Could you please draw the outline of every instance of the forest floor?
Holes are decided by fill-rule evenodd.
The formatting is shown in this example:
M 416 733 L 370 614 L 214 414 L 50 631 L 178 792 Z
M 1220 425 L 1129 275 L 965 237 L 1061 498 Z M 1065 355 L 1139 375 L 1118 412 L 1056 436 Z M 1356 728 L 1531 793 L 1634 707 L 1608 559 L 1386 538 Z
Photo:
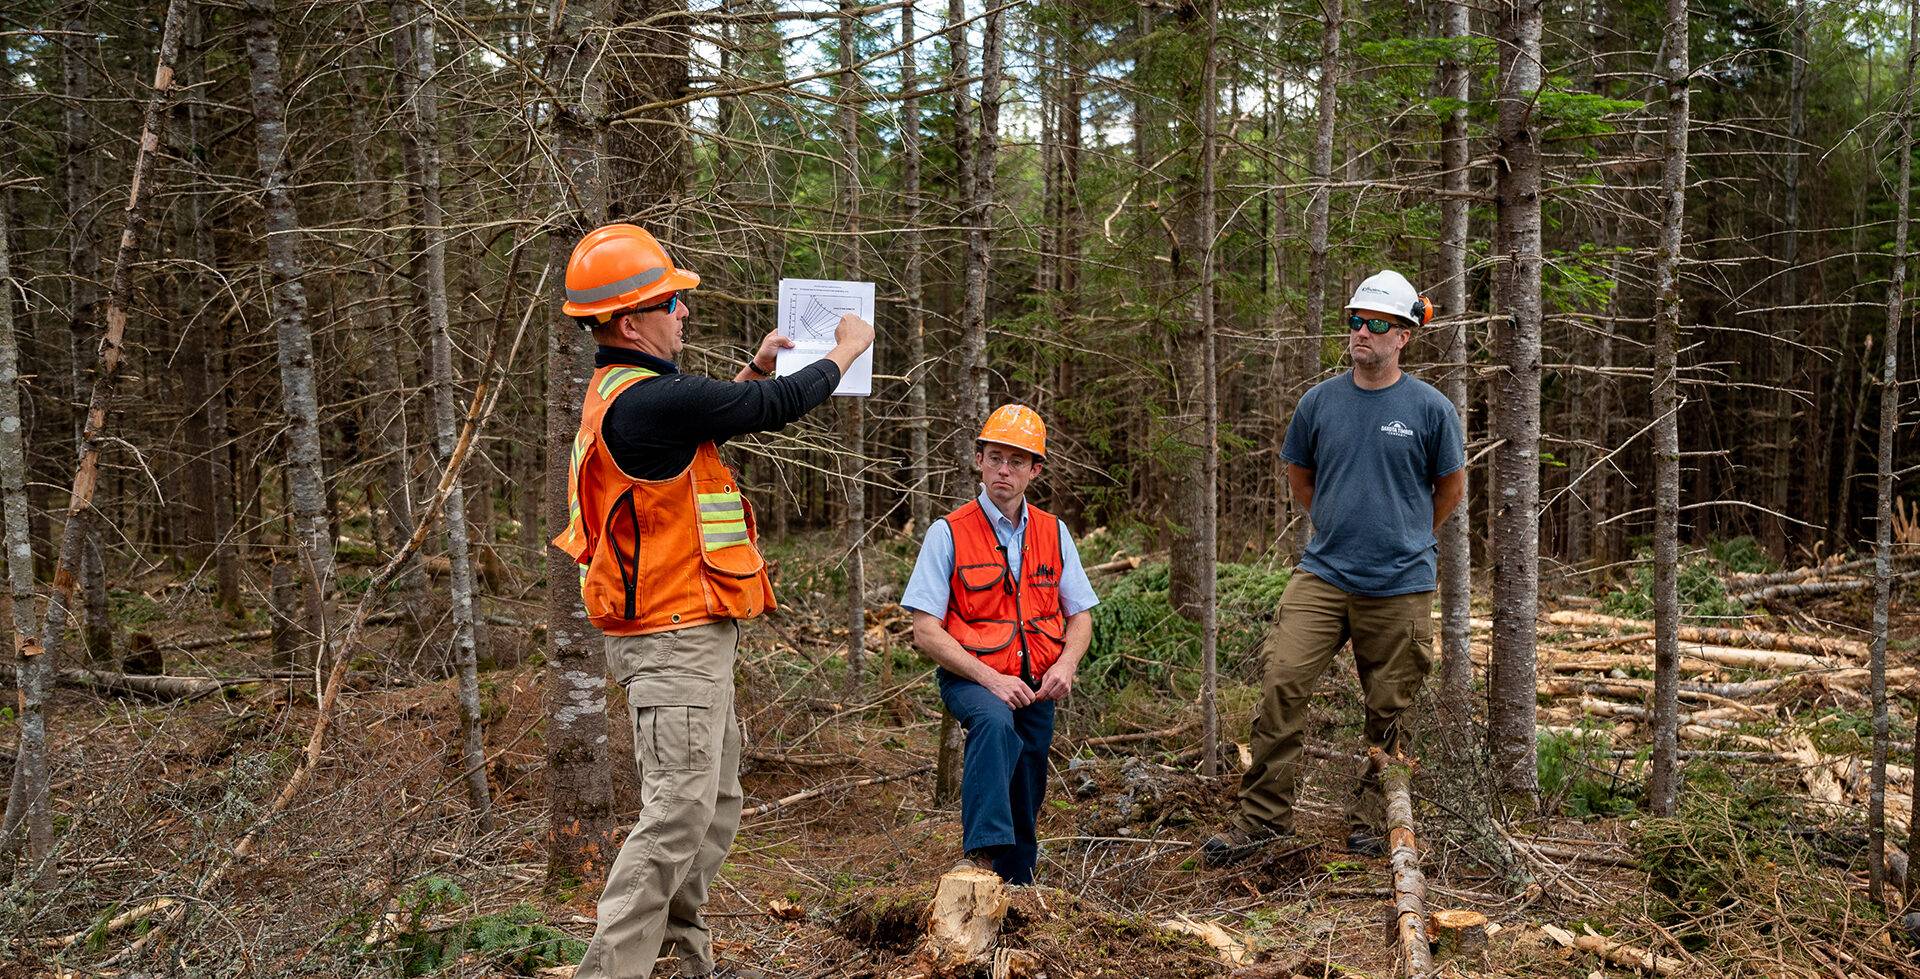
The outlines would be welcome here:
M 14 879 L 0 904 L 0 975 L 523 976 L 576 954 L 591 930 L 595 886 L 549 887 L 543 867 L 542 676 L 534 631 L 538 595 L 509 578 L 489 600 L 491 669 L 482 676 L 494 826 L 481 830 L 457 780 L 454 682 L 431 678 L 434 646 L 385 625 L 364 648 L 319 773 L 239 873 L 207 894 L 200 881 L 254 823 L 291 769 L 315 719 L 311 681 L 246 683 L 191 702 L 154 702 L 63 686 L 53 719 L 54 790 L 63 842 L 54 874 L 37 893 Z M 1643 815 L 1644 728 L 1593 691 L 1632 689 L 1652 674 L 1626 663 L 1562 697 L 1549 664 L 1563 647 L 1620 649 L 1550 625 L 1542 610 L 1542 811 L 1494 819 L 1480 766 L 1428 734 L 1414 792 L 1429 884 L 1428 909 L 1477 909 L 1499 926 L 1486 952 L 1442 960 L 1459 975 L 1580 977 L 1634 972 L 1563 943 L 1587 927 L 1656 954 L 1674 975 L 1917 976 L 1912 941 L 1866 895 L 1863 766 L 1867 713 L 1841 662 L 1740 701 L 1731 721 L 1684 703 L 1706 734 L 1682 747 L 1730 752 L 1689 762 L 1681 816 L 1660 821 Z M 1001 942 L 1036 953 L 1048 977 L 1392 976 L 1397 968 L 1385 925 L 1391 896 L 1386 861 L 1347 855 L 1342 809 L 1355 769 L 1357 683 L 1344 656 L 1322 685 L 1297 841 L 1229 870 L 1202 867 L 1196 847 L 1231 811 L 1257 673 L 1257 637 L 1283 571 L 1247 572 L 1222 650 L 1223 776 L 1202 778 L 1190 647 L 1106 636 L 1081 691 L 1062 710 L 1043 821 L 1042 886 L 1020 891 Z M 876 661 L 860 698 L 845 701 L 837 562 L 823 539 L 781 550 L 783 612 L 746 630 L 738 708 L 748 739 L 743 774 L 749 811 L 809 788 L 827 791 L 747 817 L 708 905 L 720 954 L 787 979 L 908 975 L 926 898 L 959 854 L 957 813 L 929 802 L 939 716 L 927 665 L 911 651 L 907 616 L 888 601 L 905 575 L 911 543 L 875 546 L 867 646 Z M 258 628 L 213 611 L 201 590 L 159 573 L 114 595 L 120 628 L 168 645 Z M 1870 599 L 1860 592 L 1805 601 L 1745 627 L 1861 639 Z M 250 640 L 167 654 L 168 674 L 254 676 L 269 672 L 266 643 Z M 610 755 L 621 830 L 639 805 L 624 704 L 610 684 Z M 1152 610 L 1153 567 L 1095 581 L 1123 623 Z M 1890 668 L 1920 666 L 1920 610 L 1898 603 Z M 1913 716 L 1896 696 L 1897 780 L 1888 798 L 1911 792 Z M 155 902 L 183 902 L 185 922 L 147 940 Z M 1739 682 L 1783 675 L 1777 670 L 1728 668 L 1688 679 Z M 1159 620 L 1133 629 L 1141 637 L 1184 634 Z M 1812 753 L 1761 758 L 1760 742 Z M 1591 610 L 1593 600 L 1569 595 L 1548 606 Z

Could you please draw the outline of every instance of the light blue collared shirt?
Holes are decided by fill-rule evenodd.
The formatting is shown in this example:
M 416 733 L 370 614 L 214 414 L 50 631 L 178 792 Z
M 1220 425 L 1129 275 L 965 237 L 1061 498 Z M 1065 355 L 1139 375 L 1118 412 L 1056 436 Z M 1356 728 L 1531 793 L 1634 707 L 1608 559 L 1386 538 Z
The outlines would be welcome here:
M 912 573 L 899 603 L 904 607 L 944 619 L 949 601 L 955 554 L 951 529 L 945 520 L 935 520 L 927 530 Z M 1059 530 L 1062 560 L 1059 591 L 1063 615 L 1070 617 L 1093 607 L 1100 602 L 1084 571 L 1080 557 L 1065 523 L 1061 520 Z M 1023 499 L 1017 522 L 1009 520 L 991 500 L 983 489 L 977 499 L 1001 545 L 1006 548 L 1008 561 L 1016 577 L 1021 569 L 1024 538 L 1029 510 Z

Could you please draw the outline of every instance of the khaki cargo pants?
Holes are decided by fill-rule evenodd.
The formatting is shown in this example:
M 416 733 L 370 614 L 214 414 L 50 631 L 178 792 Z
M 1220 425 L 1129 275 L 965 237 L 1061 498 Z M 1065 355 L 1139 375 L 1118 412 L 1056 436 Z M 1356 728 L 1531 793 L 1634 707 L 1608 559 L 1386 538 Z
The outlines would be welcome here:
M 642 811 L 613 864 L 598 906 L 598 925 L 575 979 L 647 979 L 664 944 L 676 945 L 681 976 L 701 976 L 714 971 L 711 936 L 699 912 L 740 824 L 742 792 L 738 776 L 741 740 L 734 710 L 733 669 L 740 633 L 737 621 L 726 620 L 639 637 L 605 637 L 609 673 L 624 686 L 634 730 L 634 749 L 642 787 Z
M 1432 663 L 1431 591 L 1383 598 L 1351 595 L 1307 572 L 1295 570 L 1284 592 L 1264 642 L 1263 698 L 1252 729 L 1251 765 L 1243 775 L 1237 824 L 1244 830 L 1292 833 L 1293 808 L 1313 690 L 1343 644 L 1351 640 L 1365 705 L 1365 739 L 1369 745 L 1404 751 L 1400 714 L 1411 706 Z M 1382 836 L 1386 811 L 1381 787 L 1363 763 L 1347 810 L 1350 828 Z

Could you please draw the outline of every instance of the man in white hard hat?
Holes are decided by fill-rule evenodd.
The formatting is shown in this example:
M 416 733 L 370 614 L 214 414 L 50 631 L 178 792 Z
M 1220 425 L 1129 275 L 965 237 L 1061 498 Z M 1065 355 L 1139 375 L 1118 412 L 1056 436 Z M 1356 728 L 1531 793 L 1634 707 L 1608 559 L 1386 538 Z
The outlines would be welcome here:
M 1432 305 L 1397 271 L 1381 271 L 1362 282 L 1347 305 L 1352 370 L 1316 385 L 1302 398 L 1288 427 L 1282 452 L 1294 496 L 1309 508 L 1314 534 L 1284 592 L 1264 643 L 1263 698 L 1252 730 L 1252 763 L 1243 776 L 1238 812 L 1230 825 L 1203 845 L 1204 859 L 1215 866 L 1246 858 L 1271 841 L 1293 835 L 1293 803 L 1312 691 L 1340 648 L 1350 640 L 1366 705 L 1365 740 L 1389 751 L 1402 751 L 1405 733 L 1400 722 L 1432 666 L 1430 617 L 1436 581 L 1436 530 L 1460 501 L 1464 490 L 1464 445 L 1459 421 L 1451 402 L 1434 387 L 1400 370 L 1401 353 L 1432 315 Z M 1384 798 L 1377 780 L 1364 770 L 1348 806 L 1350 852 L 1375 857 L 1384 851 Z

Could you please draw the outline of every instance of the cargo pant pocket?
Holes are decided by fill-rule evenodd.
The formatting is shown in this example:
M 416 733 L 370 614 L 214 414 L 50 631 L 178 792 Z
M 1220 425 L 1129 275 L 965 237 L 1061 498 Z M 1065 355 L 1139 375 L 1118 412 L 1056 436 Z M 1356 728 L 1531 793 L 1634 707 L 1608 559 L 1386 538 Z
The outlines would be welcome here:
M 645 772 L 681 772 L 706 771 L 712 767 L 717 724 L 725 722 L 716 708 L 717 691 L 707 678 L 688 675 L 642 675 L 627 686 L 627 697 L 633 716 L 636 749 Z

